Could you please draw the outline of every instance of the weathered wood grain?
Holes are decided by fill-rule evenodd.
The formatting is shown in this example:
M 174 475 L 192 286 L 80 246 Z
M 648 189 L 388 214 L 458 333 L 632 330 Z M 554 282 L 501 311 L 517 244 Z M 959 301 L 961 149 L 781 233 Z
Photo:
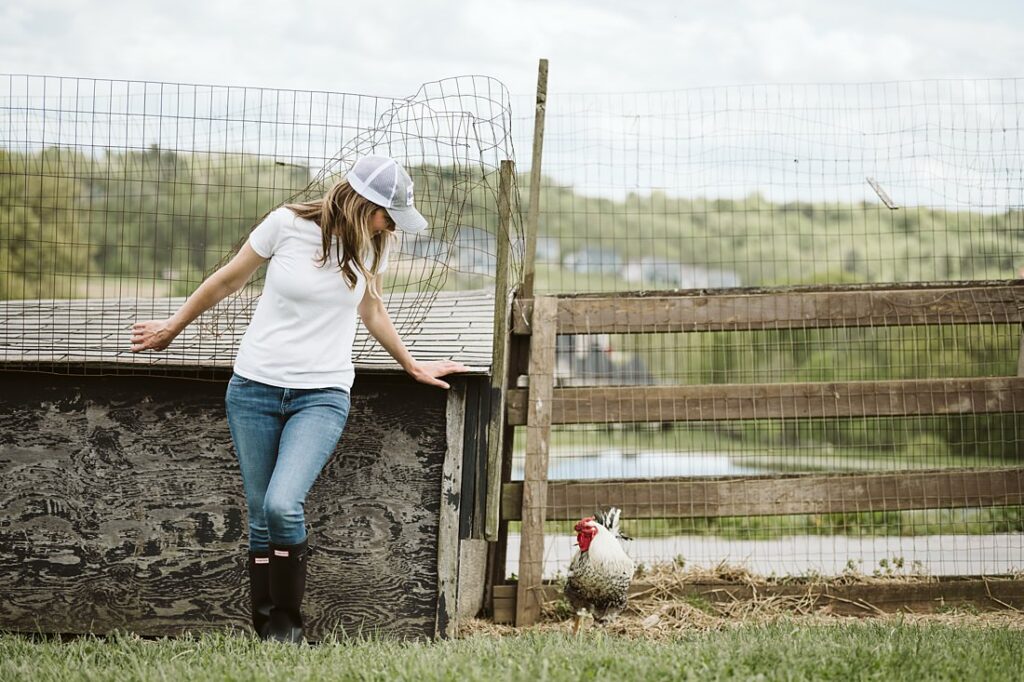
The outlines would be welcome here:
M 523 270 L 522 297 L 532 298 L 534 290 L 536 250 L 536 243 L 538 234 L 540 191 L 542 172 L 543 146 L 546 112 L 548 69 L 548 59 L 540 59 L 538 66 L 538 77 L 537 81 L 530 180 L 529 206 L 527 215 Z
M 892 284 L 821 289 L 780 288 L 776 290 L 655 292 L 647 294 L 560 297 L 558 304 L 558 331 L 562 334 L 633 333 L 711 331 L 734 331 L 768 329 L 804 329 L 826 327 L 898 326 L 903 325 L 993 323 L 1009 324 L 1024 322 L 1024 283 L 1014 280 L 982 283 L 948 283 L 943 287 L 908 287 Z M 516 302 L 513 313 L 513 334 L 529 334 L 532 300 L 524 299 Z
M 688 386 L 599 387 L 554 389 L 551 423 L 558 424 L 629 422 L 709 421 L 744 419 L 929 415 L 1015 412 L 1024 409 L 1024 377 L 974 377 L 970 378 L 869 381 L 698 385 Z M 521 426 L 526 423 L 527 390 L 510 388 L 507 401 L 508 423 Z
M 529 371 L 530 380 L 524 477 L 521 502 L 522 536 L 519 563 L 519 576 L 516 621 L 517 626 L 528 625 L 536 621 L 540 614 L 540 601 L 533 597 L 535 588 L 541 585 L 543 566 L 545 512 L 546 508 L 552 396 L 555 358 L 555 328 L 556 300 L 550 297 L 539 297 L 534 308 L 532 321 L 535 332 L 532 342 Z
M 148 635 L 175 635 L 187 630 L 248 626 L 247 582 L 244 574 L 248 527 L 242 484 L 223 413 L 224 375 L 218 383 L 147 377 L 75 377 L 3 372 L 0 378 L 0 574 L 0 628 L 19 631 L 102 633 L 119 627 Z M 449 441 L 445 392 L 402 377 L 377 376 L 356 378 L 351 415 L 340 446 L 313 487 L 305 509 L 312 547 L 306 613 L 313 640 L 337 626 L 351 633 L 376 631 L 398 637 L 429 638 L 436 634 L 438 602 L 438 537 L 444 460 Z
M 1017 370 L 1017 376 L 1024 376 L 1024 328 L 1022 328 L 1022 332 L 1019 339 L 1018 347 Z
M 918 470 L 879 474 L 845 474 L 733 477 L 721 479 L 668 478 L 548 482 L 546 516 L 547 520 L 577 520 L 609 506 L 621 507 L 623 518 L 695 518 L 937 509 L 970 508 L 1024 504 L 1024 467 L 919 471 Z M 519 520 L 524 487 L 521 482 L 511 482 L 503 486 L 503 519 Z
M 447 452 L 443 462 L 440 501 L 437 557 L 438 597 L 435 632 L 438 637 L 453 638 L 457 636 L 459 627 L 458 600 L 460 541 L 459 528 L 462 502 L 462 475 L 464 432 L 466 409 L 466 386 L 464 382 L 455 382 L 448 391 L 445 420 L 447 441 Z
M 505 398 L 504 384 L 509 364 L 509 318 L 513 292 L 510 263 L 512 205 L 511 196 L 515 165 L 510 161 L 501 161 L 498 202 L 499 216 L 499 229 L 497 237 L 497 246 L 493 335 L 493 347 L 491 365 L 490 415 L 488 420 L 487 501 L 484 528 L 484 538 L 492 541 L 497 539 L 501 480 L 500 476 L 505 430 Z

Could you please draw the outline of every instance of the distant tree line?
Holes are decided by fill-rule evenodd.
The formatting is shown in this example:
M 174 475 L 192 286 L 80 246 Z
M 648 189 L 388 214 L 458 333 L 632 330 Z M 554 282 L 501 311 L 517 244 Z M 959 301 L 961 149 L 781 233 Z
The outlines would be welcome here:
M 49 149 L 36 153 L 0 152 L 0 298 L 73 297 L 76 279 L 104 276 L 195 280 L 232 248 L 262 214 L 307 185 L 310 176 L 305 168 L 277 164 L 272 160 L 240 154 L 180 154 L 153 148 L 146 150 L 108 153 L 95 157 L 64 149 Z
M 0 151 L 0 299 L 80 296 L 76 283 L 95 276 L 178 281 L 174 294 L 185 295 L 240 242 L 263 214 L 311 185 L 310 170 L 259 156 L 223 153 L 186 154 L 154 148 L 89 155 L 62 148 L 31 152 Z M 656 191 L 648 195 L 631 194 L 620 200 L 589 196 L 546 179 L 541 195 L 541 235 L 557 240 L 563 253 L 597 244 L 635 262 L 646 256 L 737 272 L 745 285 L 1012 278 L 1024 261 L 1024 211 L 977 212 L 906 208 L 895 211 L 869 204 L 770 203 L 757 194 L 741 199 L 681 199 Z M 637 337 L 614 338 L 615 350 L 643 358 L 645 375 L 695 383 L 843 380 L 1016 374 L 1015 337 L 1003 326 L 919 328 L 905 335 L 886 329 L 720 332 L 648 339 L 634 349 Z M 842 447 L 904 448 L 910 443 L 935 455 L 1014 458 L 1024 425 L 1016 415 L 982 415 L 957 419 L 880 420 L 869 430 L 857 421 L 806 421 L 746 428 L 747 436 L 790 442 L 825 442 Z M 411 169 L 423 207 L 435 218 L 434 236 L 444 241 L 460 225 L 495 232 L 496 181 L 479 170 L 420 166 Z M 555 271 L 544 271 L 546 290 L 568 290 L 574 280 Z M 521 205 L 526 207 L 528 182 L 520 177 Z
M 31 153 L 0 150 L 0 298 L 73 295 L 70 276 L 109 276 L 197 280 L 239 242 L 262 214 L 310 185 L 310 170 L 256 155 L 217 153 L 189 154 L 152 147 L 144 150 L 107 152 L 94 156 L 59 147 Z M 589 247 L 606 248 L 624 260 L 639 261 L 645 257 L 736 272 L 744 285 L 1012 278 L 1024 261 L 1024 211 L 980 212 L 908 208 L 892 211 L 880 205 L 800 202 L 773 204 L 756 194 L 740 199 L 683 199 L 655 191 L 647 195 L 631 194 L 620 200 L 589 196 L 546 179 L 542 189 L 540 234 L 558 241 L 562 254 Z M 452 221 L 494 232 L 495 178 L 485 182 L 478 169 L 425 167 L 412 168 L 418 195 L 446 231 L 458 228 Z M 575 279 L 569 273 L 545 275 L 556 290 L 570 290 Z M 528 201 L 525 178 L 519 183 L 522 206 Z

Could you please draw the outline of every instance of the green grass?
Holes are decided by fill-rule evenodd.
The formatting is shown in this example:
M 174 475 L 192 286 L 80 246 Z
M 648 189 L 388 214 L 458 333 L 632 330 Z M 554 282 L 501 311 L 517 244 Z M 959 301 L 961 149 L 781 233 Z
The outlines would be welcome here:
M 265 643 L 221 632 L 171 640 L 146 641 L 127 634 L 105 639 L 83 638 L 65 643 L 54 641 L 35 642 L 22 636 L 0 636 L 0 680 L 62 681 L 67 680 L 502 680 L 688 680 L 695 679 L 832 680 L 1017 679 L 1024 666 L 1024 638 L 1019 630 L 1006 628 L 870 622 L 812 626 L 787 621 L 766 625 L 746 625 L 722 631 L 684 633 L 672 641 L 630 640 L 591 632 L 578 639 L 562 633 L 530 633 L 500 638 L 480 636 L 440 643 L 408 643 L 384 641 L 330 642 L 310 648 Z
M 624 533 L 634 538 L 650 538 L 680 536 L 711 536 L 735 540 L 770 540 L 793 536 L 843 536 L 860 537 L 954 535 L 982 535 L 1024 532 L 1024 506 L 978 508 L 861 512 L 763 516 L 661 519 L 623 519 L 622 528 Z M 573 521 L 545 521 L 545 533 L 572 535 Z M 521 533 L 521 522 L 511 520 L 508 530 L 513 533 Z
M 1024 508 L 1017 506 L 981 508 L 862 512 L 804 515 L 628 520 L 623 522 L 623 532 L 634 537 L 661 537 L 677 535 L 713 536 L 739 540 L 765 540 L 797 535 L 827 536 L 844 535 L 856 537 L 955 535 L 981 535 L 1024 532 Z
M 621 428 L 559 426 L 552 429 L 549 442 L 552 459 L 571 457 L 602 451 L 685 453 L 700 452 L 728 455 L 739 465 L 760 468 L 770 473 L 853 472 L 859 471 L 872 472 L 911 469 L 1018 466 L 1020 458 L 1003 457 L 999 450 L 973 454 L 956 451 L 946 442 L 925 433 L 910 433 L 908 424 L 877 424 L 861 418 L 859 428 L 867 433 L 873 428 L 895 428 L 908 432 L 898 439 L 890 439 L 888 446 L 870 445 L 833 445 L 807 437 L 801 444 L 770 441 L 767 434 L 728 433 L 723 426 L 717 433 L 713 427 L 673 424 L 664 428 L 642 425 Z M 526 427 L 516 427 L 512 453 L 519 458 L 525 455 Z M 766 419 L 761 425 L 766 429 L 769 425 Z

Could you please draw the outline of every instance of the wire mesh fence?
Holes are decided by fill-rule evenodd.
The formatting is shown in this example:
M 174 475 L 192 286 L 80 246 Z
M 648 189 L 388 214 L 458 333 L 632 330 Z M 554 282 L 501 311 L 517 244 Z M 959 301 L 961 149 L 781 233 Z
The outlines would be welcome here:
M 560 297 L 563 331 L 612 329 L 615 333 L 561 334 L 556 343 L 544 567 L 547 578 L 566 572 L 574 546 L 573 522 L 613 504 L 622 508 L 627 551 L 641 564 L 672 563 L 710 568 L 725 561 L 764 575 L 913 576 L 1019 573 L 1024 555 L 1021 454 L 1024 383 L 1017 377 L 1023 288 L 1013 281 L 966 287 L 885 288 L 717 294 L 718 305 L 703 296 L 653 293 L 646 297 Z M 815 317 L 806 329 L 788 310 L 812 308 L 813 298 L 827 298 L 828 316 Z M 512 480 L 524 480 L 526 431 L 519 428 Z M 512 421 L 520 425 L 527 418 L 525 394 L 510 399 Z M 861 311 L 855 327 L 840 326 L 845 309 Z M 509 556 L 518 556 L 519 526 L 513 524 Z M 998 290 L 1006 297 L 998 306 L 984 300 Z M 882 302 L 892 318 L 877 313 Z
M 535 287 L 538 294 L 675 290 L 714 298 L 789 287 L 813 289 L 932 282 L 936 301 L 975 282 L 1019 278 L 1024 229 L 1024 152 L 1020 79 L 718 87 L 647 93 L 554 94 L 547 96 Z M 668 406 L 651 422 L 552 425 L 550 480 L 670 481 L 663 492 L 685 508 L 688 483 L 755 477 L 931 471 L 956 475 L 985 469 L 999 480 L 1021 464 L 1022 436 L 1019 406 L 1010 399 L 1001 412 L 979 413 L 812 416 L 793 397 L 780 403 L 775 417 L 757 412 L 767 399 L 751 399 L 753 418 L 700 420 Z M 694 312 L 695 324 L 648 333 L 573 333 L 558 336 L 555 387 L 624 387 L 647 410 L 652 388 L 736 385 L 740 389 L 800 382 L 893 382 L 1018 375 L 1020 328 L 1015 307 L 982 311 L 969 323 L 936 314 L 928 325 L 911 318 L 914 308 L 892 303 L 886 324 L 873 323 L 865 310 L 842 322 L 824 320 L 808 309 L 805 324 L 777 324 L 788 311 L 769 306 L 761 329 L 731 325 L 731 310 L 718 311 L 717 326 L 699 325 L 708 317 Z M 753 516 L 692 516 L 624 519 L 630 553 L 641 563 L 731 561 L 765 574 L 972 574 L 1019 572 L 1024 564 L 1024 509 L 1018 504 L 945 508 L 939 495 L 927 509 L 893 509 L 864 491 L 845 511 L 787 515 L 766 507 Z M 573 546 L 571 519 L 548 522 L 544 575 L 566 571 Z M 516 137 L 528 138 L 533 129 L 532 100 L 516 100 Z M 940 383 L 923 389 L 967 401 L 966 388 Z M 525 432 L 519 430 L 512 478 L 523 476 Z M 518 556 L 517 524 L 513 521 L 510 557 Z M 610 494 L 590 500 L 595 509 L 616 499 Z M 567 510 L 552 508 L 550 518 L 562 519 Z
M 418 327 L 441 290 L 494 289 L 497 237 L 497 170 L 501 160 L 513 158 L 509 98 L 502 84 L 487 77 L 460 77 L 424 84 L 415 94 L 402 98 L 328 92 L 15 75 L 0 78 L 0 296 L 8 337 L 2 360 L 9 362 L 93 361 L 200 366 L 229 362 L 261 289 L 262 274 L 200 319 L 167 354 L 132 356 L 126 347 L 127 327 L 139 316 L 169 316 L 210 272 L 234 252 L 264 215 L 284 202 L 314 199 L 342 177 L 357 157 L 371 152 L 399 158 L 415 180 L 418 210 L 432 223 L 427 233 L 397 240 L 385 279 L 385 297 L 400 332 L 409 334 Z M 370 342 L 364 335 L 353 350 L 356 362 L 370 351 Z M 515 250 L 514 268 L 521 262 L 521 248 Z
M 537 293 L 708 288 L 826 283 L 926 281 L 1011 278 L 1022 264 L 1021 234 L 1024 223 L 1024 144 L 1021 129 L 1022 81 L 1016 79 L 715 87 L 645 93 L 549 94 L 547 101 L 537 260 Z M 532 98 L 516 98 L 516 139 L 529 140 L 533 129 Z
M 996 379 L 1018 375 L 1020 322 L 1012 296 L 1002 308 L 978 303 L 972 318 L 942 315 L 949 291 L 975 295 L 973 284 L 1018 277 L 1024 236 L 1024 154 L 1020 79 L 701 88 L 653 93 L 549 95 L 534 287 L 539 294 L 676 290 L 708 301 L 788 287 L 847 287 L 910 282 L 935 299 L 908 306 L 892 301 L 885 321 L 854 309 L 842 321 L 828 319 L 829 308 L 790 311 L 768 306 L 761 327 L 736 325 L 726 310 L 716 314 L 717 326 L 680 325 L 648 333 L 628 325 L 607 333 L 580 329 L 558 337 L 554 371 L 557 389 L 633 387 L 639 404 L 666 387 L 738 386 L 760 391 L 795 383 L 936 381 L 914 392 L 946 412 L 807 412 L 794 399 L 750 399 L 750 414 L 688 414 L 686 401 L 669 403 L 654 419 L 555 424 L 551 439 L 551 481 L 669 479 L 678 510 L 689 504 L 687 480 L 721 493 L 721 480 L 801 475 L 868 476 L 896 473 L 958 474 L 964 501 L 952 507 L 911 496 L 918 508 L 870 504 L 891 485 L 880 479 L 842 479 L 868 488 L 837 511 L 749 508 L 746 514 L 696 514 L 623 516 L 634 557 L 643 563 L 745 561 L 762 574 L 863 572 L 1002 573 L 1022 569 L 1024 519 L 1021 504 L 973 504 L 963 485 L 995 486 L 1019 466 L 1022 435 L 1014 391 L 991 384 L 949 384 L 949 379 Z M 499 82 L 480 76 L 430 82 L 409 97 L 17 75 L 0 77 L 0 309 L 4 366 L 88 371 L 89 363 L 227 367 L 260 289 L 260 278 L 205 317 L 177 342 L 178 352 L 137 357 L 126 346 L 132 320 L 170 314 L 269 210 L 287 201 L 318 196 L 362 153 L 381 152 L 400 158 L 416 180 L 418 206 L 431 222 L 430 232 L 400 241 L 386 275 L 386 300 L 400 332 L 410 340 L 439 298 L 463 306 L 496 285 L 498 164 L 531 143 L 534 97 L 511 98 Z M 545 567 L 549 575 L 568 566 L 571 522 L 551 521 Z M 522 268 L 522 220 L 515 209 L 511 236 L 514 270 Z M 512 478 L 522 477 L 524 432 L 519 429 Z M 421 357 L 450 349 L 426 334 Z M 516 572 L 516 529 L 513 524 L 507 572 Z M 356 344 L 357 361 L 371 352 L 365 335 Z M 979 409 L 987 395 L 1000 409 Z

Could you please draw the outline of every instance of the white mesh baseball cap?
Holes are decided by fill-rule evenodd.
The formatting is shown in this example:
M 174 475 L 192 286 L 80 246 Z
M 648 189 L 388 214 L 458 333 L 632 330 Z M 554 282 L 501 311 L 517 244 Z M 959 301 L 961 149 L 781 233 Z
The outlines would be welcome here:
M 346 176 L 349 183 L 358 194 L 370 201 L 386 209 L 398 228 L 409 233 L 419 233 L 427 227 L 427 221 L 414 207 L 413 182 L 409 175 L 394 159 L 382 156 L 368 155 L 358 159 Z

